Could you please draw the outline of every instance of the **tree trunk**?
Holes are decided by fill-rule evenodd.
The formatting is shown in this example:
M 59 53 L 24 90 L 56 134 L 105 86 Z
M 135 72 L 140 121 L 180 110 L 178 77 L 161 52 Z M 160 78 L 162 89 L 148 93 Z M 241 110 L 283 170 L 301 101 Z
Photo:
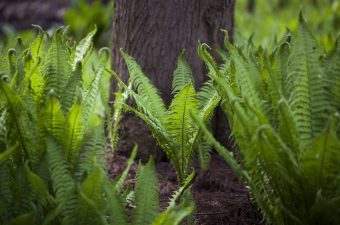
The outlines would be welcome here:
M 171 93 L 171 83 L 178 56 L 184 47 L 186 50 L 186 57 L 192 68 L 197 88 L 207 79 L 205 67 L 198 57 L 197 52 L 198 40 L 207 43 L 211 46 L 222 46 L 224 36 L 220 29 L 227 29 L 232 38 L 234 11 L 234 0 L 121 0 L 117 0 L 113 21 L 112 64 L 115 71 L 121 76 L 124 81 L 128 79 L 127 69 L 118 50 L 122 48 L 136 59 L 145 73 L 154 83 L 161 92 L 166 104 L 169 104 L 172 98 Z M 156 149 L 156 145 L 151 137 L 150 133 L 143 123 L 132 115 L 127 114 L 122 120 L 121 135 L 121 139 L 118 149 L 121 150 L 131 149 L 134 143 L 139 143 L 139 151 L 147 155 Z M 112 90 L 115 91 L 116 81 L 112 80 Z M 217 119 L 221 119 L 221 115 L 217 115 Z M 115 97 L 112 95 L 111 100 Z

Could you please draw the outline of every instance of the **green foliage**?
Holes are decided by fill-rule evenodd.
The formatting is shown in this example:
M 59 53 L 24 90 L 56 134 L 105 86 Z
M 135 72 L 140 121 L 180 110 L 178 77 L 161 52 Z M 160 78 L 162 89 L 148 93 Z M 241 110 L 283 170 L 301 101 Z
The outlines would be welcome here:
M 0 51 L 2 52 L 10 47 L 15 46 L 18 42 L 20 38 L 21 43 L 22 41 L 24 46 L 25 45 L 26 45 L 33 41 L 35 37 L 34 31 L 32 30 L 25 30 L 20 32 L 20 36 L 17 30 L 9 24 L 5 24 L 1 27 L 0 42 Z
M 106 173 L 105 168 L 98 166 L 106 162 L 102 155 L 105 153 L 103 127 L 101 120 L 94 111 L 94 102 L 90 96 L 98 96 L 98 82 L 86 87 L 82 81 L 83 74 L 82 69 L 86 52 L 89 52 L 90 45 L 83 45 L 83 41 L 72 49 L 62 29 L 58 29 L 51 38 L 40 28 L 37 37 L 29 46 L 25 47 L 19 43 L 16 49 L 10 49 L 7 56 L 3 56 L 3 63 L 0 69 L 2 76 L 0 82 L 1 95 L 2 137 L 0 144 L 2 148 L 1 179 L 2 186 L 0 190 L 1 205 L 0 220 L 2 224 L 75 224 L 81 219 L 86 224 L 97 224 L 107 212 L 102 197 L 103 190 L 101 187 L 105 182 Z M 100 61 L 94 72 L 95 76 L 94 80 L 100 80 L 108 58 L 107 52 L 103 51 Z M 97 142 L 87 143 L 87 137 L 96 137 Z M 72 58 L 73 52 L 84 52 L 84 55 L 76 54 L 76 58 Z M 104 206 L 93 211 L 94 204 Z M 89 186 L 98 190 L 88 190 Z M 89 217 L 89 212 L 96 214 Z M 98 178 L 94 183 L 93 177 Z
M 194 177 L 194 173 L 191 173 L 183 182 L 181 187 L 174 194 L 164 212 L 159 213 L 159 187 L 157 182 L 157 178 L 153 160 L 151 158 L 148 163 L 144 166 L 140 164 L 137 172 L 136 183 L 134 194 L 134 208 L 132 211 L 132 225 L 139 225 L 176 225 L 180 224 L 184 218 L 188 217 L 193 211 L 194 207 L 190 191 L 192 181 Z M 181 202 L 176 206 L 176 201 Z
M 278 38 L 285 34 L 287 27 L 291 30 L 296 31 L 298 24 L 295 19 L 299 12 L 299 10 L 302 10 L 313 31 L 319 34 L 317 38 L 323 45 L 327 49 L 331 49 L 335 41 L 333 37 L 336 35 L 340 28 L 340 0 L 274 0 L 270 1 L 260 0 L 238 0 L 236 4 L 235 15 L 235 43 L 242 45 L 251 36 L 251 40 L 257 45 L 261 45 L 264 47 L 276 45 L 278 40 L 273 38 L 274 33 Z
M 233 137 L 236 143 L 241 164 L 236 160 L 232 154 L 218 143 L 206 128 L 204 122 L 196 114 L 192 115 L 201 128 L 209 142 L 249 186 L 252 196 L 269 224 L 337 224 L 340 219 L 340 166 L 340 135 L 339 123 L 340 119 L 339 90 L 340 69 L 339 60 L 340 55 L 338 38 L 332 52 L 327 55 L 311 33 L 304 20 L 300 14 L 299 24 L 297 30 L 291 34 L 287 34 L 273 51 L 269 52 L 260 48 L 255 49 L 251 43 L 246 48 L 238 48 L 232 45 L 226 40 L 227 53 L 222 53 L 224 64 L 219 68 L 204 44 L 199 46 L 199 53 L 209 70 L 209 75 L 212 79 L 216 89 L 222 98 L 221 106 L 228 117 Z
M 110 38 L 112 14 L 114 10 L 112 0 L 108 4 L 104 4 L 99 0 L 94 0 L 90 5 L 88 0 L 73 0 L 70 8 L 68 8 L 64 14 L 63 18 L 65 23 L 69 25 L 69 29 L 71 33 L 75 40 L 79 40 L 89 32 L 96 25 L 98 30 L 94 38 L 94 45 L 99 46 L 108 45 L 110 41 Z
M 163 212 L 159 212 L 158 189 L 157 179 L 152 159 L 146 166 L 139 166 L 135 191 L 135 207 L 132 211 L 124 207 L 123 185 L 136 154 L 137 148 L 133 150 L 126 169 L 116 182 L 112 182 L 107 179 L 106 158 L 106 150 L 103 120 L 96 110 L 95 103 L 97 96 L 101 94 L 99 88 L 109 56 L 107 49 L 101 49 L 99 62 L 93 66 L 93 79 L 87 84 L 85 80 L 87 56 L 91 52 L 92 40 L 95 30 L 91 32 L 75 46 L 71 46 L 62 29 L 57 29 L 52 38 L 39 28 L 39 32 L 35 40 L 27 48 L 20 44 L 14 49 L 10 49 L 0 65 L 0 114 L 0 150 L 0 223 L 5 225 L 54 224 L 106 224 L 119 225 L 130 224 L 130 216 L 133 224 L 167 224 L 176 225 L 193 212 L 193 201 L 187 197 L 193 173 L 178 191 L 182 194 L 175 196 L 172 204 Z M 174 201 L 180 202 L 177 206 Z M 120 92 L 119 95 L 127 95 Z
M 220 101 L 220 97 L 212 86 L 210 82 L 204 84 L 202 89 L 197 93 L 195 89 L 191 69 L 184 57 L 184 50 L 180 55 L 175 72 L 172 86 L 173 88 L 174 98 L 167 110 L 166 107 L 158 91 L 147 77 L 133 58 L 122 51 L 123 57 L 128 67 L 130 74 L 129 86 L 125 85 L 113 71 L 112 73 L 133 99 L 136 105 L 134 108 L 124 104 L 125 109 L 132 111 L 143 120 L 147 124 L 158 144 L 170 159 L 174 166 L 178 176 L 179 182 L 183 183 L 190 170 L 191 162 L 195 154 L 199 156 L 203 168 L 207 168 L 210 159 L 209 146 L 203 144 L 203 138 L 200 127 L 191 122 L 190 112 L 199 113 L 200 117 L 208 124 L 213 114 L 215 108 Z

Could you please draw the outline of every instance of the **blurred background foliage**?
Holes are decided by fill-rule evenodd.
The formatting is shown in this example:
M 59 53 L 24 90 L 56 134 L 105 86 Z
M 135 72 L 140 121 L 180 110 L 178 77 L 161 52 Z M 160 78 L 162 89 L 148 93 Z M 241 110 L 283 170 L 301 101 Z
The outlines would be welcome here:
M 107 1 L 95 0 L 90 3 L 86 0 L 72 0 L 69 8 L 65 12 L 63 16 L 63 20 L 69 27 L 70 34 L 77 40 L 79 40 L 86 35 L 89 31 L 93 29 L 94 23 L 97 27 L 97 33 L 94 38 L 94 44 L 98 46 L 110 46 L 111 24 L 114 7 L 113 0 Z
M 23 8 L 28 7 L 29 1 L 25 1 L 2 4 L 2 2 L 0 5 L 3 11 L 10 10 L 12 15 L 9 16 L 13 18 L 3 18 L 6 22 L 1 21 L 0 34 L 0 46 L 13 47 L 16 43 L 16 38 L 20 37 L 27 43 L 35 39 L 35 30 L 27 22 L 41 25 L 48 33 L 52 34 L 55 29 L 61 26 L 68 26 L 68 33 L 75 41 L 79 41 L 96 26 L 97 28 L 97 32 L 94 38 L 94 47 L 98 47 L 98 48 L 111 45 L 111 31 L 112 17 L 114 9 L 114 0 L 80 0 L 60 1 L 60 4 L 53 5 L 53 2 L 37 0 L 31 2 L 33 6 L 38 7 L 40 2 L 42 6 L 40 10 L 46 10 L 38 15 L 27 18 L 27 21 L 16 21 L 12 23 L 14 18 L 20 18 L 24 15 L 15 15 L 19 13 L 12 9 L 14 7 Z M 47 14 L 52 14 L 56 14 L 53 18 L 54 20 L 49 22 L 49 28 L 40 24 L 43 21 Z M 13 7 L 9 6 L 13 3 Z M 52 5 L 49 7 L 44 5 Z M 31 12 L 36 14 L 39 10 L 36 12 Z M 54 10 L 53 7 L 57 7 Z M 22 29 L 17 29 L 19 27 Z
M 269 1 L 265 0 L 237 0 L 235 12 L 235 35 L 234 39 L 237 44 L 241 44 L 248 40 L 251 36 L 254 44 L 256 45 L 260 45 L 265 48 L 271 46 L 285 34 L 287 30 L 295 30 L 298 22 L 297 18 L 300 11 L 302 11 L 304 16 L 312 30 L 318 37 L 320 42 L 329 50 L 340 30 L 340 0 L 273 0 Z
M 235 28 L 234 37 L 235 43 L 240 45 L 249 40 L 250 36 L 255 45 L 260 45 L 265 48 L 271 46 L 281 38 L 286 33 L 287 29 L 294 30 L 297 25 L 297 17 L 299 12 L 302 11 L 309 25 L 317 35 L 320 41 L 326 48 L 330 47 L 340 30 L 340 0 L 273 0 L 269 1 L 263 0 L 237 0 L 235 12 Z M 111 43 L 111 29 L 112 17 L 114 9 L 114 0 L 70 0 L 65 8 L 60 19 L 60 24 L 51 24 L 52 28 L 45 27 L 46 30 L 50 29 L 51 33 L 56 27 L 67 24 L 69 27 L 68 31 L 74 40 L 78 41 L 96 25 L 97 27 L 97 33 L 94 39 L 94 43 L 95 47 L 101 47 L 106 46 L 110 47 Z M 9 24 L 2 26 L 0 40 L 1 45 L 13 46 L 16 41 L 16 37 L 20 36 L 27 42 L 33 39 L 34 35 L 31 28 L 23 31 L 17 31 Z

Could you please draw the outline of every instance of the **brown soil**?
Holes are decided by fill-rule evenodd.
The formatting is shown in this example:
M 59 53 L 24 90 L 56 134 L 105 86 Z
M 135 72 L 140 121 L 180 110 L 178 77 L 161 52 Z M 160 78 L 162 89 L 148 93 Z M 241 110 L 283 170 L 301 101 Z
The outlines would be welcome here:
M 209 170 L 204 172 L 199 171 L 192 188 L 192 191 L 196 201 L 195 224 L 200 225 L 257 225 L 264 224 L 259 213 L 252 204 L 249 199 L 249 195 L 243 183 L 239 181 L 227 164 L 218 155 L 213 155 Z M 172 194 L 178 188 L 175 171 L 169 162 L 156 162 L 156 168 L 159 180 L 161 208 L 165 208 L 169 198 Z M 119 151 L 115 156 L 113 162 L 110 163 L 110 177 L 113 177 L 123 171 L 126 165 L 127 158 Z M 127 182 L 133 184 L 137 168 L 137 163 L 134 164 L 129 174 Z

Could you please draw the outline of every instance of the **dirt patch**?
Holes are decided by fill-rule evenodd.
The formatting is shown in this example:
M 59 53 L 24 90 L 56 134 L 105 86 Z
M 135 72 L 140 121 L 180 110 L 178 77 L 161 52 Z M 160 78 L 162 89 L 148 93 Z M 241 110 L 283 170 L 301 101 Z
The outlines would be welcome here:
M 200 225 L 257 225 L 264 224 L 259 213 L 252 204 L 249 199 L 249 194 L 243 182 L 239 181 L 233 172 L 225 162 L 218 155 L 213 155 L 210 167 L 206 172 L 199 171 L 192 189 L 196 202 L 195 224 Z M 169 162 L 157 162 L 156 167 L 159 180 L 161 208 L 165 209 L 169 198 L 178 187 L 176 179 L 176 174 L 172 166 Z M 123 171 L 125 167 L 127 158 L 122 153 L 118 152 L 110 164 L 110 176 L 113 177 Z M 137 168 L 137 163 L 135 163 L 130 172 L 128 179 L 128 183 L 135 183 L 134 178 Z

